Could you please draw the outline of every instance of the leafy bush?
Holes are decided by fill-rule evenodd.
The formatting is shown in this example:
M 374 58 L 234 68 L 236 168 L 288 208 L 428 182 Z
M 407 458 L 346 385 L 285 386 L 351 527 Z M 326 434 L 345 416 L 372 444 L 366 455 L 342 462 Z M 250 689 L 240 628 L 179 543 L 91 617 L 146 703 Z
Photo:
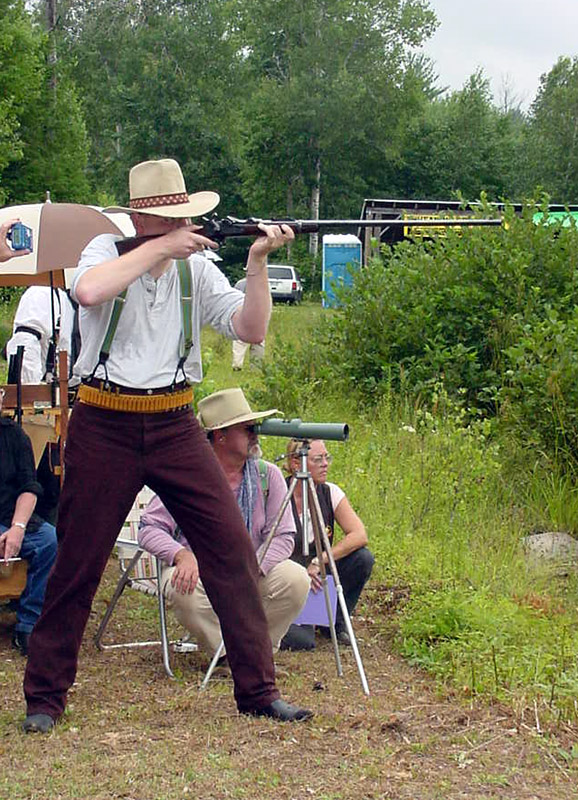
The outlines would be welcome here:
M 448 230 L 444 237 L 421 243 L 404 242 L 392 251 L 386 251 L 383 263 L 375 263 L 359 274 L 352 290 L 343 292 L 344 306 L 330 325 L 326 338 L 326 349 L 331 354 L 336 371 L 373 392 L 393 380 L 395 387 L 417 394 L 441 379 L 450 393 L 465 387 L 469 403 L 486 406 L 493 404 L 504 377 L 504 350 L 518 339 L 525 323 L 541 319 L 549 306 L 555 306 L 561 314 L 567 314 L 573 305 L 578 257 L 578 237 L 575 230 L 533 224 L 529 210 L 523 220 L 508 214 L 508 229 Z
M 502 388 L 503 416 L 515 429 L 519 438 L 525 445 L 545 454 L 559 466 L 578 465 L 578 310 L 574 309 L 566 320 L 556 309 L 551 308 L 543 320 L 524 326 L 518 341 L 507 349 L 506 356 L 510 367 L 507 373 L 508 384 Z
M 578 453 L 578 434 L 575 423 L 576 350 L 578 323 L 574 310 L 578 273 L 578 233 L 573 225 L 548 224 L 547 212 L 539 225 L 533 221 L 535 206 L 529 204 L 520 218 L 506 210 L 506 225 L 499 229 L 448 230 L 445 236 L 429 241 L 402 242 L 355 275 L 353 286 L 339 290 L 342 307 L 327 311 L 310 340 L 288 353 L 281 346 L 275 354 L 274 363 L 265 367 L 265 392 L 273 397 L 281 393 L 284 400 L 312 384 L 325 390 L 354 390 L 371 404 L 392 390 L 421 403 L 432 403 L 438 385 L 475 412 L 493 415 L 504 405 L 507 420 L 519 431 L 529 431 L 536 419 L 535 431 L 526 435 L 528 445 L 538 444 L 542 450 L 574 459 Z

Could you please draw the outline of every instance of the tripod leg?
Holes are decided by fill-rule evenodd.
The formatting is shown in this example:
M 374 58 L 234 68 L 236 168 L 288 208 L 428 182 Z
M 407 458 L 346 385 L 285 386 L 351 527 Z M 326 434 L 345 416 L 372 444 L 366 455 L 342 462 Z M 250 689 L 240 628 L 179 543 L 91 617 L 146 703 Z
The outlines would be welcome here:
M 314 487 L 313 478 L 308 478 L 307 488 L 310 501 L 311 513 L 311 521 L 313 529 L 314 541 L 321 577 L 322 586 L 324 594 L 329 624 L 331 638 L 333 646 L 336 663 L 337 672 L 339 677 L 343 677 L 343 671 L 335 627 L 335 623 L 327 581 L 327 573 L 323 557 L 323 551 L 321 539 L 324 528 L 323 519 L 320 508 L 314 504 L 312 497 L 313 494 L 317 497 Z M 338 583 L 334 576 L 336 591 L 338 591 Z
M 311 515 L 315 529 L 315 518 L 319 529 L 319 533 L 324 545 L 328 560 L 328 564 L 335 583 L 338 601 L 341 609 L 347 632 L 350 638 L 352 647 L 364 693 L 369 696 L 369 689 L 356 638 L 352 627 L 351 620 L 346 604 L 342 587 L 328 537 L 325 527 L 319 524 L 319 520 L 323 519 L 319 502 L 312 477 L 309 477 L 309 494 L 315 513 Z M 331 626 L 331 634 L 337 649 L 337 640 L 329 602 L 328 607 Z M 321 552 L 319 558 L 320 568 L 324 573 L 324 564 Z M 328 602 L 328 593 L 325 600 Z
M 258 560 L 260 566 L 277 531 L 279 524 L 292 497 L 297 483 L 297 479 L 293 478 L 283 500 L 282 504 L 272 526 L 267 538 L 261 547 Z M 223 653 L 224 647 L 222 638 L 220 644 L 215 653 L 206 673 L 200 688 L 202 691 L 206 688 L 219 659 Z
M 208 668 L 202 683 L 199 690 L 204 690 L 207 686 L 210 679 L 223 652 L 224 648 L 224 644 L 222 638 L 219 647 L 218 647 Z

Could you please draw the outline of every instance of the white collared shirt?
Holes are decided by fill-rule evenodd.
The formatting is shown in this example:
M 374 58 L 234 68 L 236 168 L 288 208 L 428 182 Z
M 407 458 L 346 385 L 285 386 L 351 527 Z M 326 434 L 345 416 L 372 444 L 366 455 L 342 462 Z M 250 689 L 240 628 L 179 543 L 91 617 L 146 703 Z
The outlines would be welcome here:
M 170 385 L 174 379 L 181 350 L 182 331 L 179 277 L 174 261 L 170 268 L 156 280 L 146 273 L 129 285 L 119 323 L 113 340 L 107 365 L 108 378 L 113 382 L 131 388 L 157 388 Z M 185 365 L 185 374 L 189 382 L 200 382 L 202 378 L 200 336 L 202 327 L 210 325 L 228 338 L 236 338 L 231 319 L 234 313 L 243 303 L 244 295 L 231 287 L 227 279 L 212 262 L 200 255 L 194 255 L 189 260 L 193 280 L 192 317 L 193 346 Z M 80 327 L 82 347 L 74 373 L 85 378 L 93 373 L 114 305 L 112 300 L 97 306 L 80 308 Z M 110 234 L 103 234 L 92 240 L 82 253 L 72 284 L 72 295 L 76 300 L 76 287 L 81 274 L 100 263 L 119 257 L 114 243 L 120 238 Z M 99 366 L 95 377 L 105 377 L 104 368 Z M 176 379 L 183 380 L 182 372 Z
M 47 358 L 50 341 L 55 332 L 53 330 L 53 322 L 59 334 L 57 338 L 57 351 L 66 350 L 70 353 L 71 336 L 74 314 L 74 310 L 65 292 L 59 289 L 53 290 L 49 287 L 32 286 L 24 292 L 18 305 L 13 324 L 13 334 L 6 346 L 7 357 L 15 355 L 19 346 L 24 346 L 21 379 L 23 384 L 38 384 L 43 381 L 47 367 Z M 19 326 L 25 326 L 38 332 L 40 338 L 29 332 L 23 331 L 14 333 Z

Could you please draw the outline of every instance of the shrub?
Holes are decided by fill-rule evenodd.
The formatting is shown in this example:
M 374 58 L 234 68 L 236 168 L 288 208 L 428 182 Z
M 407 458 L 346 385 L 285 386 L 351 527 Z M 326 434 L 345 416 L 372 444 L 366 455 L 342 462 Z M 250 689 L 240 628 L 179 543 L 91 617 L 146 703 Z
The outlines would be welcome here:
M 533 221 L 534 206 L 528 205 L 520 218 L 506 210 L 506 225 L 499 229 L 448 230 L 445 236 L 429 241 L 407 241 L 384 251 L 383 257 L 355 275 L 353 287 L 340 289 L 341 308 L 327 311 L 306 345 L 298 343 L 291 353 L 279 348 L 264 375 L 266 394 L 281 394 L 288 408 L 307 385 L 326 391 L 354 390 L 371 404 L 392 390 L 419 403 L 432 403 L 438 385 L 475 412 L 494 416 L 504 403 L 507 421 L 519 431 L 529 430 L 536 415 L 536 430 L 526 435 L 526 442 L 568 459 L 577 456 L 578 435 L 575 429 L 576 318 L 574 308 L 578 270 L 578 233 L 574 226 L 549 225 L 547 213 L 539 225 Z M 555 359 L 553 370 L 548 368 L 548 358 Z
M 518 438 L 527 447 L 533 448 L 550 458 L 557 466 L 574 468 L 578 463 L 578 310 L 574 309 L 568 318 L 564 319 L 556 309 L 550 308 L 545 318 L 533 324 L 524 325 L 519 340 L 505 351 L 509 367 L 507 374 L 508 383 L 501 390 L 503 418 L 516 430 Z
M 374 391 L 393 380 L 395 387 L 417 394 L 441 379 L 450 393 L 465 387 L 469 402 L 486 407 L 493 405 L 505 373 L 504 350 L 517 341 L 525 324 L 543 318 L 546 307 L 555 306 L 563 316 L 572 308 L 576 279 L 575 266 L 578 262 L 578 237 L 575 230 L 534 224 L 529 213 L 521 220 L 508 213 L 508 229 L 474 229 L 463 232 L 449 229 L 445 237 L 422 243 L 404 242 L 393 250 L 387 250 L 383 263 L 375 263 L 359 274 L 352 290 L 343 292 L 344 307 L 333 319 L 326 336 L 326 349 L 332 356 L 334 366 L 351 381 Z

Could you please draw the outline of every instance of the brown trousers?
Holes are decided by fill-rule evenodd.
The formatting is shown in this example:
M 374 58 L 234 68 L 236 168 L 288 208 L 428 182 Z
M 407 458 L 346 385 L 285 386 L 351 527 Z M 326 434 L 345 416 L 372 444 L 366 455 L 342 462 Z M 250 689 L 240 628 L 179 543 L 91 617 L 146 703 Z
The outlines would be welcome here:
M 240 712 L 261 708 L 277 699 L 271 643 L 257 585 L 258 571 L 253 547 L 231 490 L 205 436 L 190 409 L 149 415 L 106 410 L 77 403 L 73 409 L 65 451 L 65 479 L 59 507 L 59 552 L 48 583 L 43 610 L 31 637 L 24 687 L 29 714 L 45 713 L 56 719 L 63 713 L 68 690 L 75 679 L 80 645 L 93 600 L 113 545 L 138 491 L 145 483 L 160 496 L 195 552 L 209 598 L 220 619 L 235 687 L 235 698 Z

